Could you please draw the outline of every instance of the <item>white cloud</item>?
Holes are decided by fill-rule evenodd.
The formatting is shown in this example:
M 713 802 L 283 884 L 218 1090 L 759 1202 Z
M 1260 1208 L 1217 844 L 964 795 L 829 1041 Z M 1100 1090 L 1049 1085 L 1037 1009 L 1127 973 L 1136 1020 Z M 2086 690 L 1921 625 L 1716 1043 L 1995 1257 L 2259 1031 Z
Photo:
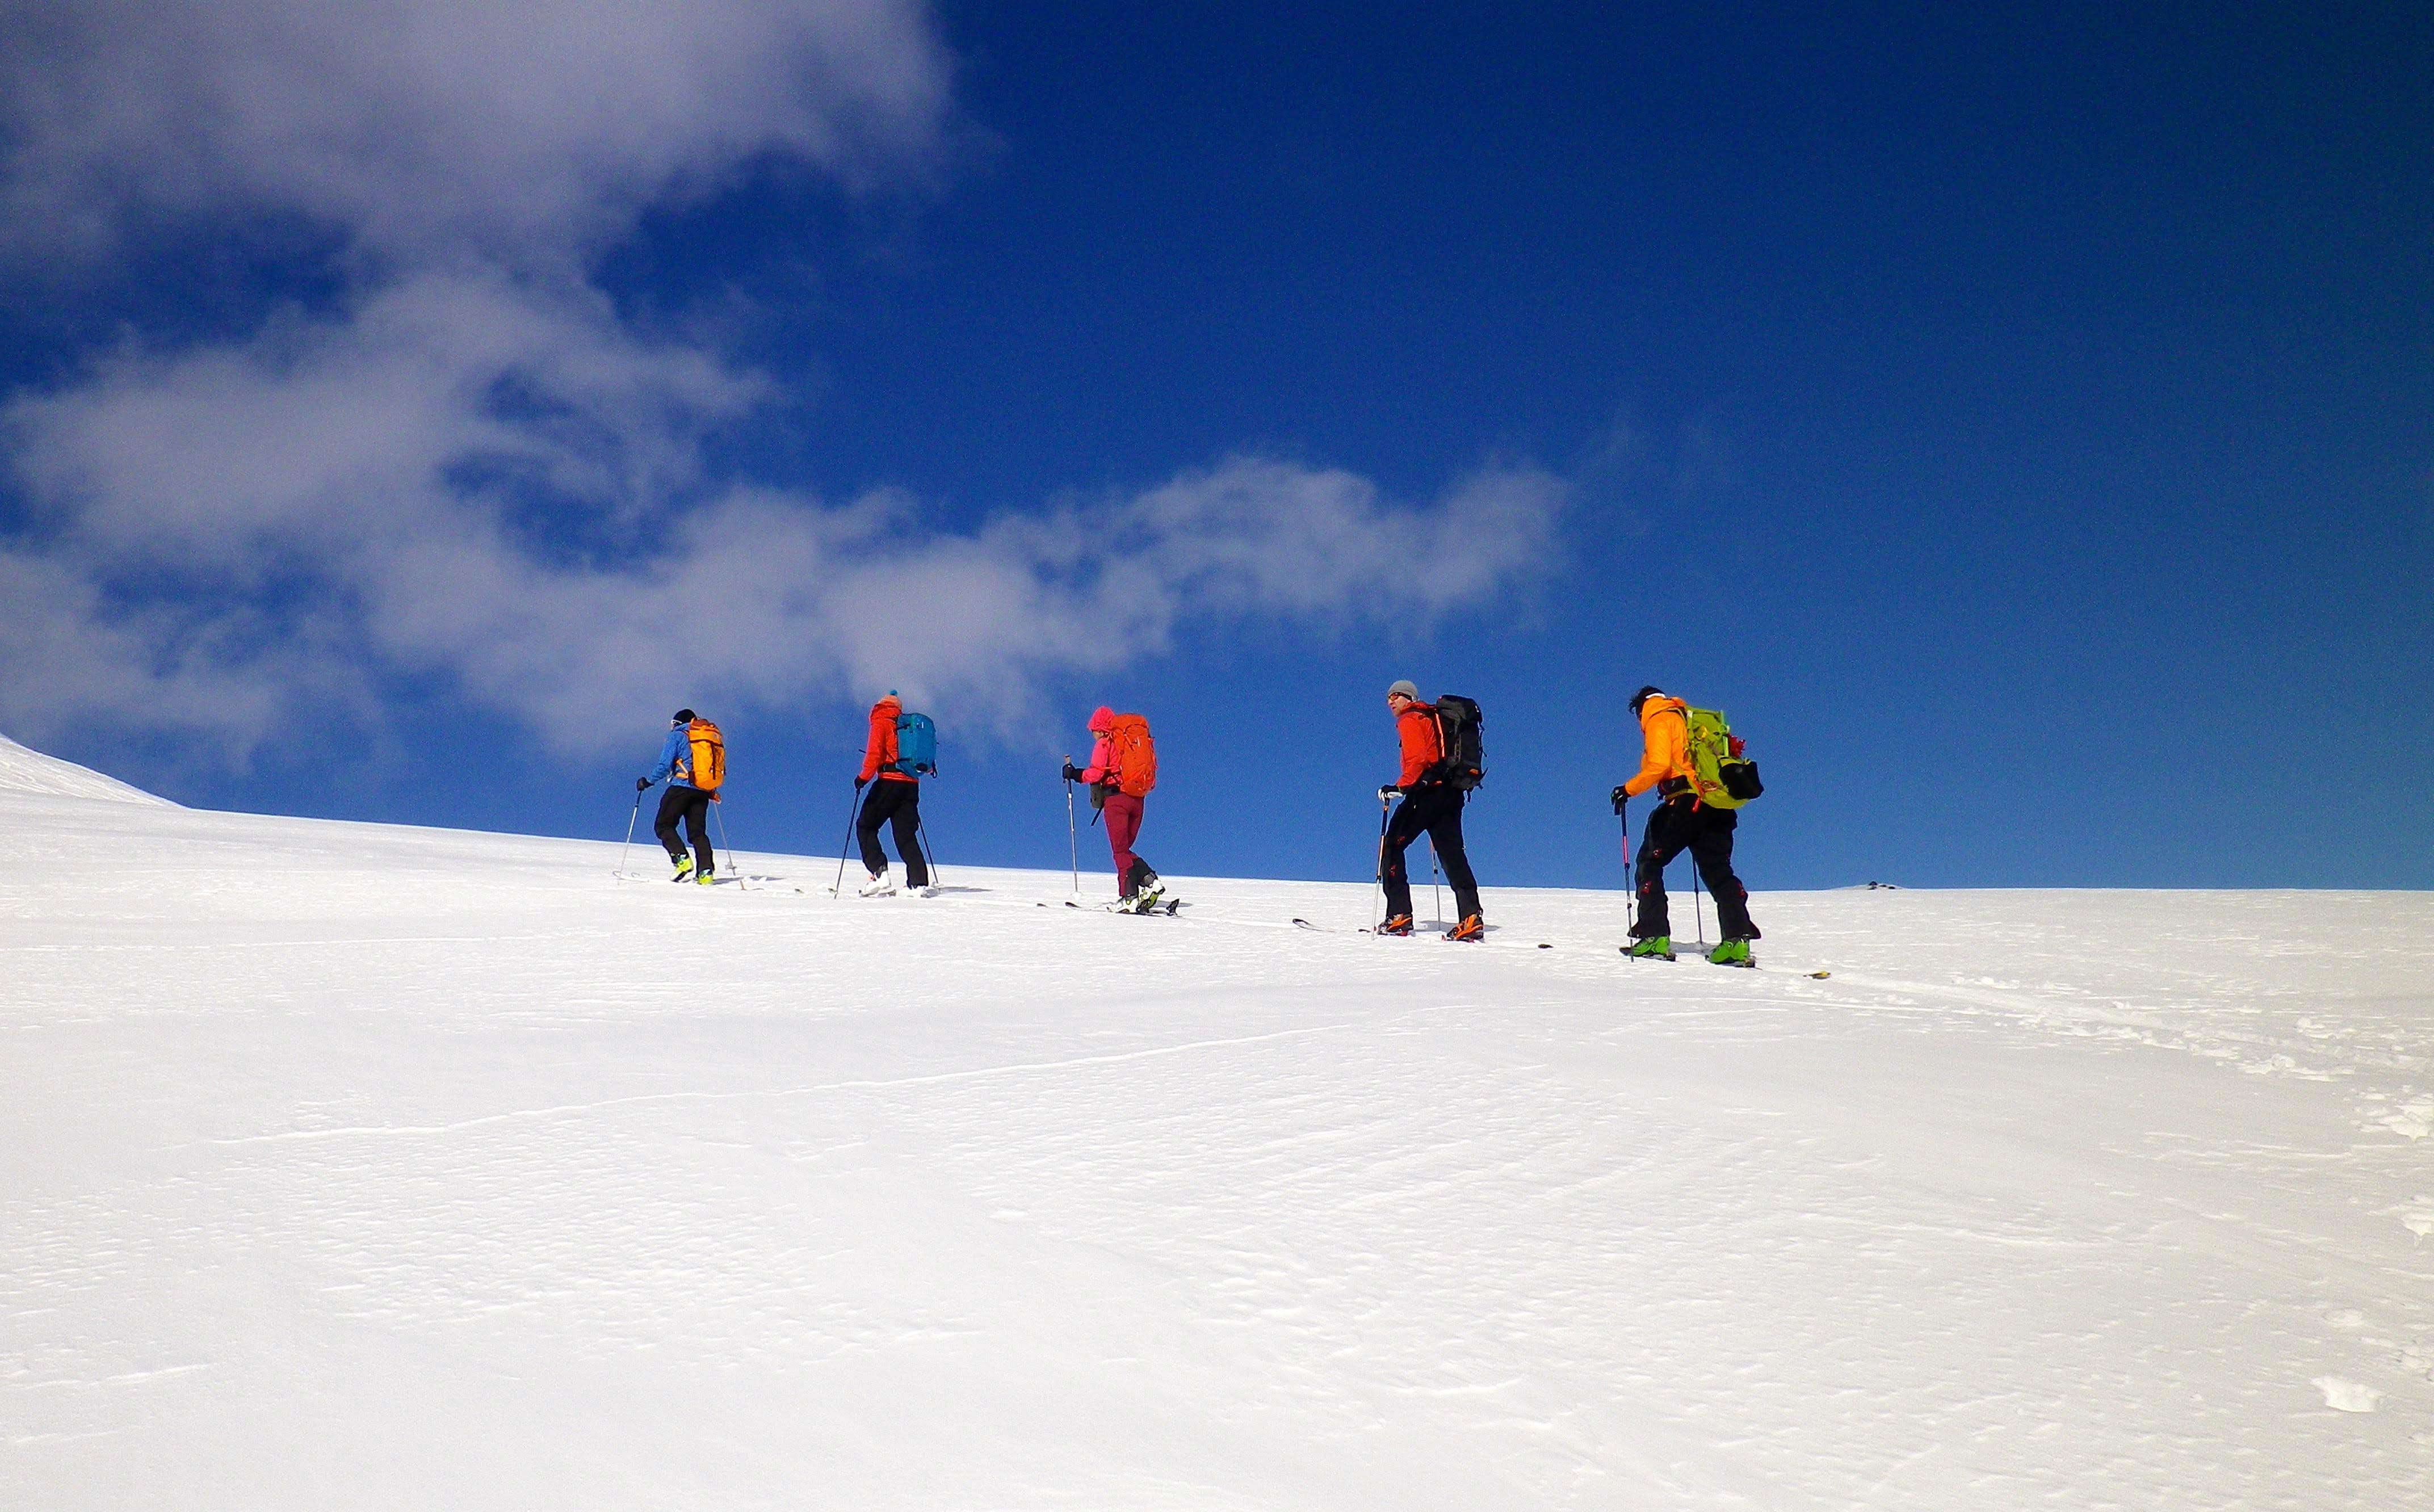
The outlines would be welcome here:
M 94 247 L 160 218 L 294 215 L 341 230 L 364 250 L 410 263 L 475 253 L 514 262 L 563 260 L 620 232 L 636 210 L 671 193 L 697 192 L 758 155 L 778 155 L 852 180 L 920 167 L 937 152 L 951 88 L 947 59 L 917 0 L 0 0 L 0 220 L 19 242 Z
M 894 685 L 1010 722 L 1051 677 L 1123 664 L 1208 617 L 1324 625 L 1438 614 L 1483 600 L 1544 561 L 1566 490 L 1532 468 L 1491 465 L 1431 504 L 1395 504 L 1349 472 L 1245 455 L 1152 487 L 940 531 L 914 501 L 883 493 L 842 503 L 710 475 L 704 443 L 781 395 L 711 346 L 639 335 L 590 280 L 591 264 L 649 204 L 712 189 L 758 158 L 790 161 L 852 184 L 923 178 L 951 129 L 947 55 L 914 0 L 541 0 L 508 6 L 456 0 L 1 0 L 0 255 L 137 254 L 163 229 L 189 236 L 289 219 L 335 238 L 334 314 L 283 313 L 245 338 L 169 351 L 133 341 L 62 386 L 0 404 L 0 443 L 26 524 L 0 540 L 0 577 L 13 633 L 0 642 L 0 720 L 30 733 L 86 717 L 200 735 L 239 755 L 311 702 L 369 706 L 386 677 L 438 675 L 572 750 L 623 738 L 671 696 L 782 701 Z
M 94 576 L 72 560 L 0 548 L 0 606 L 5 606 L 8 634 L 0 639 L 0 713 L 13 730 L 40 741 L 92 720 L 187 737 L 238 765 L 276 729 L 283 713 L 308 699 L 320 704 L 360 702 L 364 691 L 342 658 L 329 655 L 325 638 L 334 628 L 312 614 L 296 614 L 274 635 L 242 604 L 199 610 L 161 604 L 114 604 Z
M 71 392 L 17 399 L 0 417 L 45 543 L 14 564 L 84 585 L 55 599 L 60 632 L 120 670 L 48 685 L 10 649 L 0 711 L 22 724 L 43 698 L 140 723 L 162 714 L 161 687 L 192 688 L 224 732 L 266 731 L 283 715 L 279 687 L 313 689 L 274 647 L 293 639 L 293 603 L 342 607 L 360 671 L 440 672 L 570 749 L 614 738 L 676 686 L 769 701 L 848 694 L 883 681 L 1012 720 L 1046 678 L 1157 652 L 1192 618 L 1277 616 L 1323 624 L 1434 615 L 1475 601 L 1545 558 L 1566 489 L 1544 472 L 1491 466 L 1430 506 L 1396 506 L 1352 473 L 1251 456 L 1180 474 L 1155 489 L 1003 516 L 965 532 L 932 529 L 916 502 L 884 493 L 836 506 L 798 493 L 706 481 L 698 462 L 704 436 L 746 413 L 762 387 L 702 350 L 641 342 L 581 291 L 530 291 L 503 280 L 430 277 L 387 289 L 351 315 L 319 326 L 286 325 L 244 347 L 117 359 Z
M 102 363 L 88 380 L 57 394 L 21 396 L 0 414 L 16 464 L 37 505 L 72 519 L 83 544 L 126 562 L 202 568 L 279 567 L 290 552 L 318 558 L 393 534 L 429 529 L 433 516 L 510 486 L 540 490 L 562 515 L 630 519 L 653 501 L 678 497 L 694 480 L 698 441 L 709 428 L 740 416 L 763 391 L 758 381 L 695 347 L 643 342 L 620 325 L 605 299 L 582 285 L 534 285 L 488 273 L 414 276 L 381 288 L 335 322 L 281 321 L 251 343 L 163 355 L 122 355 Z

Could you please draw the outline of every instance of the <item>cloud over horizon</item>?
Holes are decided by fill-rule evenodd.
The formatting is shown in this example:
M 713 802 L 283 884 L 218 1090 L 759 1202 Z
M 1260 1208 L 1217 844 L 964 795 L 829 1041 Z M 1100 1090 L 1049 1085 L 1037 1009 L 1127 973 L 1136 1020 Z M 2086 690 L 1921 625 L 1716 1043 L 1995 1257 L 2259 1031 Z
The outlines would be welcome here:
M 1252 455 L 1178 470 L 1161 485 L 937 529 L 916 500 L 883 491 L 835 503 L 801 487 L 717 473 L 709 444 L 788 399 L 709 341 L 646 335 L 591 282 L 591 264 L 652 204 L 708 193 L 756 160 L 796 162 L 849 187 L 921 182 L 947 155 L 952 71 L 924 7 L 905 0 L 720 0 L 689 9 L 557 3 L 499 10 L 452 0 L 394 0 L 336 12 L 295 0 L 71 6 L 11 0 L 8 24 L 30 43 L 0 69 L 0 199 L 14 225 L 0 256 L 139 261 L 265 217 L 291 217 L 334 235 L 340 296 L 325 313 L 283 308 L 243 337 L 167 350 L 131 342 L 48 391 L 21 391 L 0 404 L 0 442 L 25 523 L 0 534 L 0 582 L 18 631 L 0 651 L 0 717 L 27 734 L 85 717 L 202 737 L 238 759 L 305 700 L 375 712 L 385 682 L 437 678 L 574 753 L 621 737 L 677 686 L 775 704 L 891 684 L 1017 721 L 1045 680 L 1162 651 L 1184 624 L 1214 615 L 1342 621 L 1348 608 L 1435 614 L 1483 599 L 1550 555 L 1568 487 L 1529 465 L 1491 463 L 1427 504 L 1394 504 L 1356 474 Z

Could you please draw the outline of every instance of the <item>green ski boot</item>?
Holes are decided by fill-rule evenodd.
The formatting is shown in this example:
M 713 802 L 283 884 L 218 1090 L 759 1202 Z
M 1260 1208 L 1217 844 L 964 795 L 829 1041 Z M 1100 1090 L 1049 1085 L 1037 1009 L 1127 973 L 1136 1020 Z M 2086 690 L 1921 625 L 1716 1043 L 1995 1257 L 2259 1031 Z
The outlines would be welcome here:
M 1717 946 L 1706 957 L 1710 964 L 1748 968 L 1755 968 L 1756 964 L 1750 953 L 1750 942 L 1746 939 L 1727 939 Z
M 1669 935 L 1643 938 L 1625 948 L 1622 953 L 1630 959 L 1657 959 L 1671 961 L 1676 959 Z
M 689 854 L 675 859 L 673 882 L 682 883 L 692 878 L 694 868 L 694 858 Z
M 699 870 L 693 879 L 701 885 L 710 885 L 714 884 L 714 868 Z

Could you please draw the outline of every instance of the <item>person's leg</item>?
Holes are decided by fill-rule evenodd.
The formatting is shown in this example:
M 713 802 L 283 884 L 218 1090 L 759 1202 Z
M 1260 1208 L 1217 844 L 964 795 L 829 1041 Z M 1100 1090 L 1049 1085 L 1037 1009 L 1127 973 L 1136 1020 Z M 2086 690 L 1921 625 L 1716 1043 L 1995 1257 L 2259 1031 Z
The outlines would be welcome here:
M 1462 827 L 1463 799 L 1458 790 L 1445 787 L 1439 810 L 1429 825 L 1430 836 L 1448 881 L 1455 891 L 1457 902 L 1456 921 L 1483 913 L 1475 877 L 1466 858 Z
M 1698 813 L 1699 824 L 1688 845 L 1694 863 L 1716 903 L 1722 937 L 1726 940 L 1753 940 L 1760 936 L 1748 913 L 1746 888 L 1738 878 L 1731 864 L 1738 816 L 1733 810 L 1703 809 Z
M 1683 847 L 1684 810 L 1670 802 L 1659 802 L 1648 821 L 1636 868 L 1636 885 L 1638 901 L 1638 916 L 1632 930 L 1634 938 L 1670 936 L 1670 913 L 1663 868 Z
M 708 816 L 711 798 L 708 793 L 694 791 L 684 808 L 687 837 L 691 842 L 697 876 L 708 876 L 714 870 L 714 859 L 709 836 Z
M 683 860 L 686 851 L 678 837 L 677 825 L 685 810 L 684 799 L 689 789 L 670 785 L 663 792 L 655 821 L 654 833 L 673 862 Z
M 893 833 L 897 848 L 905 867 L 908 885 L 916 890 L 928 886 L 929 876 L 925 859 L 919 847 L 918 786 L 917 782 L 892 782 L 886 785 L 900 789 L 892 813 Z
M 1146 796 L 1133 800 L 1134 808 L 1131 836 L 1127 843 L 1132 854 L 1131 869 L 1128 874 L 1133 880 L 1135 891 L 1155 882 L 1158 879 L 1156 870 L 1138 850 L 1139 837 L 1146 823 Z
M 1115 789 L 1106 794 L 1104 812 L 1120 898 L 1132 896 L 1132 868 L 1137 859 L 1131 848 L 1140 829 L 1142 816 L 1142 800 Z
M 866 792 L 862 803 L 856 828 L 860 857 L 868 874 L 874 877 L 884 875 L 888 869 L 888 862 L 879 841 L 879 833 L 888 816 L 890 805 L 887 790 L 895 784 L 875 782 Z
M 1417 797 L 1408 794 L 1396 809 L 1387 829 L 1382 849 L 1381 879 L 1384 890 L 1386 918 L 1410 917 L 1414 910 L 1406 859 L 1406 849 L 1426 830 L 1427 815 Z

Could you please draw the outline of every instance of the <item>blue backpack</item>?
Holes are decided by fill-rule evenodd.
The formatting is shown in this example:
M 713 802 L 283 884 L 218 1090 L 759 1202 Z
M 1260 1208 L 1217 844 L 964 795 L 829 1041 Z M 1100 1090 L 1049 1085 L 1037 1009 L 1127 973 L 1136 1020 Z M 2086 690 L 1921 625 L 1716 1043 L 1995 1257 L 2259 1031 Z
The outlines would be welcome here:
M 895 765 L 896 770 L 911 775 L 935 775 L 937 745 L 934 725 L 928 715 L 917 713 L 902 713 L 897 718 L 899 758 Z

